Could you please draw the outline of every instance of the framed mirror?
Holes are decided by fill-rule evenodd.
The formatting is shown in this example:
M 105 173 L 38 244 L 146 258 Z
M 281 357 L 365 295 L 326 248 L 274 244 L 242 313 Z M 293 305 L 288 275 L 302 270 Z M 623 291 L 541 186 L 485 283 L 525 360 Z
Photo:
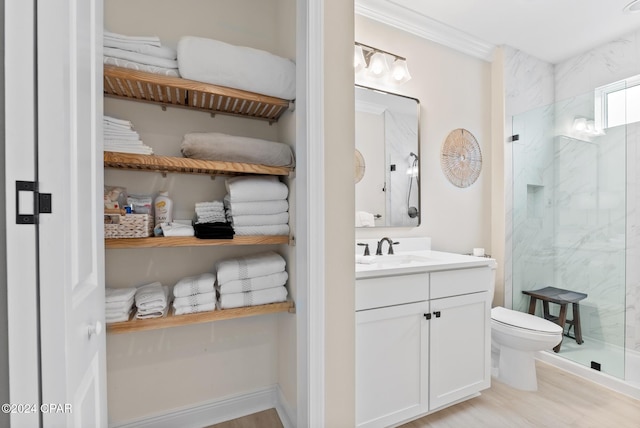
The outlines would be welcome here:
M 355 188 L 356 200 L 356 227 L 414 227 L 420 224 L 420 189 L 419 126 L 419 113 L 420 104 L 418 99 L 356 85 L 355 92 L 355 140 L 356 154 L 355 158 L 356 180 Z

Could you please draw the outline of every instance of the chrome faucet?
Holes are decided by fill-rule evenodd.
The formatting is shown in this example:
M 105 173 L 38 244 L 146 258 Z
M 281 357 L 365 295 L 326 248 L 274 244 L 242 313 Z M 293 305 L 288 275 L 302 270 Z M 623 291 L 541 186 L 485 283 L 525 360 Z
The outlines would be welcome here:
M 379 242 L 378 240 L 377 246 L 376 255 L 383 255 L 382 250 L 382 245 L 385 241 L 389 243 L 388 253 L 386 254 L 392 255 L 394 254 L 393 245 L 395 244 L 399 244 L 399 242 L 393 242 L 390 238 L 386 237 L 383 237 Z

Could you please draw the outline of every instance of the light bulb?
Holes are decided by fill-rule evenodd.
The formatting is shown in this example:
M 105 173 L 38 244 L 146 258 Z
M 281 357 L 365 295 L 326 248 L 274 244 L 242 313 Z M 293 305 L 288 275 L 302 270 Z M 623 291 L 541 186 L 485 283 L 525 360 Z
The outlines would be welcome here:
M 386 59 L 384 54 L 380 52 L 376 52 L 370 59 L 370 63 L 368 69 L 372 76 L 378 78 L 382 77 L 389 71 Z
M 406 60 L 401 59 L 397 59 L 393 64 L 391 70 L 391 75 L 393 83 L 404 83 L 412 78 L 411 77 L 407 65 Z
M 356 45 L 354 51 L 354 68 L 355 72 L 359 72 L 360 71 L 366 66 L 366 62 L 363 51 L 362 47 L 358 45 Z

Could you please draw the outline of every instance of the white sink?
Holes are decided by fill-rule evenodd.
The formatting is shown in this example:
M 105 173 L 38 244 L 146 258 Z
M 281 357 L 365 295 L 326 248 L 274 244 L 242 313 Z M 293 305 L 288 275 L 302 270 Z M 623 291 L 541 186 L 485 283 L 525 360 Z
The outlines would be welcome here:
M 363 256 L 357 257 L 356 262 L 361 265 L 366 265 L 375 266 L 379 268 L 401 266 L 416 266 L 432 262 L 435 260 L 430 258 L 411 254 L 393 254 L 395 255 L 371 256 Z

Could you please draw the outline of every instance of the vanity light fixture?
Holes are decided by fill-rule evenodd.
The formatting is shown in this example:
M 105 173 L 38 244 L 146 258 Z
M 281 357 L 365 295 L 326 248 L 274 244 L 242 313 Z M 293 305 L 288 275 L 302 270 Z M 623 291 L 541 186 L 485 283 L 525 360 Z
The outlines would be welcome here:
M 407 64 L 406 58 L 363 44 L 355 42 L 354 53 L 354 70 L 356 74 L 364 76 L 371 80 L 377 81 L 384 80 L 392 84 L 401 84 L 406 82 L 411 79 Z

